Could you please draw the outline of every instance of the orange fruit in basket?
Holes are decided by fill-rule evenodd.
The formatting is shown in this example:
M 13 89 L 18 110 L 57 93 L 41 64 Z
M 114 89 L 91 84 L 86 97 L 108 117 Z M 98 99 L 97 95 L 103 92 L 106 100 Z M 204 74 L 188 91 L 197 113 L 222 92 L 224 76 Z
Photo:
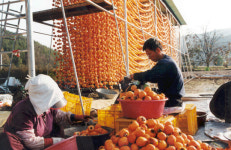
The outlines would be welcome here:
M 139 127 L 134 131 L 134 132 L 137 137 L 142 136 L 146 135 L 145 134 L 145 130 L 143 128 Z
M 127 129 L 123 128 L 123 129 L 118 132 L 120 133 L 118 133 L 120 137 L 125 137 L 129 135 L 129 131 Z
M 145 91 L 140 91 L 139 94 L 139 98 L 143 99 L 147 94 Z
M 130 144 L 135 143 L 136 139 L 136 137 L 135 133 L 132 132 L 132 133 L 127 136 L 129 143 L 132 143 Z
M 166 121 L 164 122 L 164 126 L 171 125 L 173 125 L 171 121 L 167 120 L 169 121 Z
M 196 147 L 195 147 L 191 145 L 192 146 L 188 146 L 187 149 L 188 150 L 197 150 Z
M 176 150 L 175 146 L 169 146 L 164 150 Z
M 137 87 L 136 85 L 132 85 L 131 88 L 132 91 L 134 91 L 138 88 Z
M 147 93 L 153 90 L 151 88 L 150 86 L 146 86 L 144 89 L 145 92 Z
M 165 125 L 164 128 L 164 132 L 167 134 L 172 134 L 174 130 L 174 126 L 172 125 Z
M 200 140 L 196 140 L 201 146 L 202 142 L 201 140 Z
M 122 146 L 122 148 L 121 146 L 119 150 L 130 150 L 130 147 L 128 146 Z
M 115 146 L 111 139 L 109 139 L 105 141 L 104 145 L 105 149 L 114 149 Z
M 148 143 L 155 145 L 153 146 L 158 146 L 159 142 L 159 140 L 157 138 L 151 137 L 148 139 Z
M 80 134 L 80 132 L 78 131 L 76 132 L 74 132 L 73 135 L 75 135 L 79 136 Z
M 126 99 L 126 96 L 123 96 L 119 99 L 124 100 Z
M 124 99 L 133 99 L 134 97 L 134 93 L 132 91 L 128 91 L 127 93 L 126 91 L 126 98 Z
M 134 89 L 134 96 L 137 96 L 137 98 L 141 90 L 140 89 L 136 89 L 135 91 Z
M 192 135 L 191 135 L 187 135 L 187 137 L 190 141 L 195 139 L 194 138 Z
M 146 120 L 147 121 L 145 117 L 143 116 L 138 116 L 136 120 L 139 124 L 139 125 L 144 124 L 146 124 Z
M 96 129 L 101 128 L 101 125 L 97 123 L 94 127 Z
M 141 147 L 145 146 L 148 142 L 148 141 L 149 140 L 144 137 L 141 136 L 136 139 L 136 144 Z
M 146 124 L 141 124 L 140 127 L 146 131 L 148 128 Z
M 122 92 L 122 94 L 121 92 L 119 98 L 122 98 L 124 95 L 126 98 L 126 92 Z
M 99 133 L 95 131 L 91 131 L 91 133 L 90 131 L 88 135 L 92 136 L 95 135 L 99 135 Z
M 154 128 L 156 133 L 159 132 L 164 131 L 164 125 L 163 124 L 158 122 Z
M 135 119 L 130 125 L 129 123 L 128 129 L 131 131 L 135 131 L 138 126 L 139 128 L 139 124 Z
M 144 136 L 147 140 L 148 139 L 151 137 L 150 135 L 146 133 Z
M 181 132 L 180 128 L 176 127 L 174 127 L 173 135 L 177 136 L 181 134 Z
M 153 99 L 149 96 L 145 96 L 144 99 L 145 101 L 149 101 Z
M 138 148 L 137 144 L 133 143 L 135 144 L 133 144 L 130 146 L 131 150 L 139 150 L 139 146 Z
M 143 99 L 139 98 L 137 98 L 136 101 L 143 101 Z
M 158 94 L 153 91 L 149 91 L 148 93 L 147 91 L 147 95 L 151 97 L 155 96 L 156 95 Z
M 160 98 L 161 99 L 165 99 L 166 98 L 164 93 L 162 93 L 158 95 Z
M 176 136 L 176 142 L 179 142 L 183 144 L 184 146 L 185 141 L 183 137 L 181 135 L 177 135 L 179 136 Z
M 107 134 L 109 132 L 107 130 L 102 128 L 98 128 L 97 131 L 101 134 Z
M 183 148 L 184 147 L 182 143 L 178 142 L 175 142 L 174 146 L 175 146 L 177 150 Z
M 164 132 L 158 132 L 157 134 L 157 138 L 160 140 L 166 140 L 167 136 Z
M 174 145 L 176 141 L 176 137 L 174 135 L 170 135 L 168 136 L 166 141 L 168 145 Z
M 112 134 L 111 139 L 114 144 L 117 144 L 120 137 L 118 136 L 120 135 L 113 135 Z
M 148 144 L 147 146 L 146 144 L 145 150 L 155 150 L 157 148 L 152 144 Z
M 152 100 L 160 100 L 160 97 L 158 95 L 154 95 L 153 97 L 152 95 Z
M 187 140 L 187 135 L 186 134 L 182 132 L 181 135 L 184 139 L 185 140 Z
M 164 149 L 168 146 L 167 145 L 166 141 L 162 140 L 159 140 L 159 143 L 157 147 L 160 149 Z
M 149 128 L 154 128 L 154 127 L 156 124 L 157 123 L 155 119 L 148 119 L 146 123 Z
M 118 145 L 119 147 L 126 146 L 129 144 L 128 139 L 127 137 L 121 137 L 118 141 Z
M 105 147 L 103 146 L 101 146 L 97 149 L 100 150 L 105 150 Z
M 152 128 L 148 128 L 150 129 L 147 129 L 146 133 L 150 135 L 151 137 L 155 137 L 156 135 L 156 133 L 154 129 Z
M 195 149 L 201 149 L 201 147 L 199 143 L 200 142 L 198 142 L 195 140 L 191 140 L 188 145 L 191 146 L 191 145 L 195 147 L 197 148 Z
M 89 125 L 88 128 L 89 133 L 90 132 L 95 130 L 93 129 L 95 129 L 93 125 Z
M 210 147 L 208 143 L 201 143 L 201 148 L 204 150 L 209 150 Z

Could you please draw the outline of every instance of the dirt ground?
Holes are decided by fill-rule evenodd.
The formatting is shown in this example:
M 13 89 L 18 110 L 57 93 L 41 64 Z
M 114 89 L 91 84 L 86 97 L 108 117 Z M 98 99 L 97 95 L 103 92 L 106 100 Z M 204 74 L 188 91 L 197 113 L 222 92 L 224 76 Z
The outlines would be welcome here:
M 188 80 L 188 82 L 185 82 L 185 86 L 186 96 L 206 95 L 210 95 L 214 94 L 217 89 L 222 85 L 227 82 L 231 81 L 231 71 L 229 70 L 227 71 L 219 71 L 201 72 L 193 72 L 193 75 L 192 75 L 194 78 Z

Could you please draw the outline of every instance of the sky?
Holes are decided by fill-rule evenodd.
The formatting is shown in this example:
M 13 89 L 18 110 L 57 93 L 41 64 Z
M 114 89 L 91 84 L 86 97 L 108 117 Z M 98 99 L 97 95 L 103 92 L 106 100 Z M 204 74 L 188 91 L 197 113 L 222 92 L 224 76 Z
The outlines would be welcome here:
M 184 32 L 188 32 L 189 29 L 194 31 L 197 32 L 201 32 L 205 27 L 209 30 L 216 30 L 226 28 L 231 28 L 231 22 L 230 18 L 231 10 L 230 8 L 231 4 L 231 0 L 177 0 L 173 0 L 177 8 L 186 22 L 187 25 L 183 25 L 181 28 Z M 31 0 L 31 8 L 33 12 L 42 10 L 51 9 L 52 7 L 52 0 Z M 43 32 L 41 33 L 51 34 L 52 32 L 52 28 L 42 24 L 37 23 L 33 23 L 33 30 L 37 32 Z M 51 38 L 50 36 L 38 34 L 37 33 L 33 35 L 35 40 L 35 41 L 39 41 L 40 43 L 50 47 L 51 43 Z M 22 28 L 25 28 L 25 21 L 22 21 L 20 25 L 21 25 Z M 18 8 L 18 2 L 17 4 L 13 4 L 12 8 L 13 7 Z M 9 0 L 0 0 L 1 1 L 7 2 Z M 21 2 L 22 5 L 25 2 Z M 25 8 L 22 9 L 25 10 Z M 1 5 L 0 8 L 1 10 Z
M 173 0 L 177 8 L 186 22 L 187 25 L 181 27 L 185 28 L 189 28 L 194 30 L 197 32 L 199 32 L 205 28 L 209 30 L 216 30 L 220 29 L 231 28 L 231 22 L 230 18 L 231 10 L 230 8 L 231 4 L 231 0 Z

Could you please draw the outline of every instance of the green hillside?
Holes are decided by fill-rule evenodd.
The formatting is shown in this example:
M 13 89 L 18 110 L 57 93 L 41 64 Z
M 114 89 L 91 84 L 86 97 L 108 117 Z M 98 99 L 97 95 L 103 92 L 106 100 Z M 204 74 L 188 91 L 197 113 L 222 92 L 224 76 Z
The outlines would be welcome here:
M 34 42 L 35 57 L 36 73 L 37 74 L 41 73 L 48 74 L 52 75 L 52 71 L 54 68 L 54 54 L 53 50 L 37 42 Z M 21 80 L 26 80 L 24 79 L 28 72 L 28 63 L 27 52 L 22 52 L 21 54 L 20 52 L 20 57 L 13 56 L 12 64 L 12 68 L 10 76 L 12 76 L 17 78 Z M 15 46 L 15 50 L 26 50 L 27 48 L 27 44 L 26 37 L 22 36 L 19 36 L 16 42 Z M 12 51 L 13 49 L 13 40 L 7 39 L 3 39 L 3 43 L 2 47 L 3 51 Z M 10 62 L 11 54 L 2 54 L 2 60 L 3 58 L 2 64 L 10 64 Z M 0 78 L 4 78 L 7 77 L 7 72 L 8 74 L 9 67 L 2 67 L 2 69 L 0 69 Z M 8 32 L 5 34 L 13 34 L 9 32 Z

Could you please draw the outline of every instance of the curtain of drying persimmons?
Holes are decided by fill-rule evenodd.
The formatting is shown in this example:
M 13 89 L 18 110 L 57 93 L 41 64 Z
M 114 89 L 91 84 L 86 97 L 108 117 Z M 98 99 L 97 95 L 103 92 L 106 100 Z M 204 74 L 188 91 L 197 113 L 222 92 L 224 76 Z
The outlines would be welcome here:
M 125 22 L 117 18 L 118 25 L 118 29 L 117 31 L 115 17 L 105 12 L 91 14 L 78 16 L 68 17 L 67 20 L 75 63 L 79 81 L 81 87 L 86 88 L 97 88 L 101 87 L 108 88 L 112 88 L 126 75 L 125 64 L 122 52 L 126 58 L 125 41 Z M 163 14 L 155 5 L 153 1 L 149 0 L 127 0 L 127 25 L 129 60 L 129 73 L 131 74 L 137 72 L 144 71 L 151 68 L 155 64 L 149 60 L 142 48 L 144 41 L 151 37 L 158 37 L 161 41 L 165 53 L 173 57 L 177 62 L 178 60 L 177 43 L 176 32 L 168 16 Z M 53 40 L 56 59 L 56 73 L 57 81 L 62 88 L 74 88 L 76 84 L 70 52 L 63 19 L 58 20 L 54 20 L 54 25 L 61 27 L 52 29 L 54 35 Z M 117 16 L 124 19 L 124 0 L 114 0 L 115 11 Z M 63 0 L 65 6 L 84 2 L 84 0 Z M 53 0 L 53 7 L 61 7 L 59 0 Z M 121 48 L 120 40 L 120 36 L 123 47 Z M 155 11 L 155 6 L 156 8 L 156 14 Z

